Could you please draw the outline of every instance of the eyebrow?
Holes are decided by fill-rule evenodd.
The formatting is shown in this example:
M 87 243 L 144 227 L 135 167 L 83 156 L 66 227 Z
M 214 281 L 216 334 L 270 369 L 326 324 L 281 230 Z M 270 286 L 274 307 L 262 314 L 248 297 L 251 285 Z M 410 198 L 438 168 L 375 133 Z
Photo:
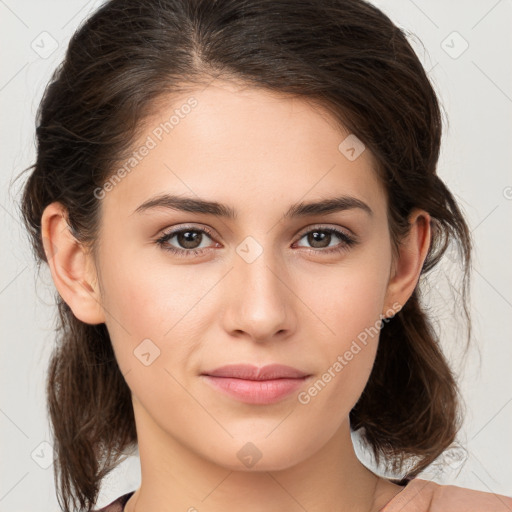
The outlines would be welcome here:
M 226 205 L 214 201 L 210 201 L 202 199 L 185 197 L 167 194 L 161 194 L 146 201 L 136 208 L 133 213 L 141 213 L 154 208 L 165 208 L 173 210 L 212 215 L 231 220 L 235 220 L 238 216 L 236 210 Z M 336 212 L 354 209 L 361 209 L 372 217 L 373 211 L 364 201 L 352 196 L 341 196 L 321 200 L 313 202 L 301 202 L 293 204 L 284 215 L 284 219 L 334 213 Z

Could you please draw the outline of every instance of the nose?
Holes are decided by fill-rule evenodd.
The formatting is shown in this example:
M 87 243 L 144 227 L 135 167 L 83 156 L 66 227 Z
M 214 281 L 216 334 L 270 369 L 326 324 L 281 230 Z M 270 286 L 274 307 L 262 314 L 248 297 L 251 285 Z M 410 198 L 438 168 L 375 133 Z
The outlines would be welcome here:
M 295 329 L 296 319 L 294 305 L 296 298 L 293 293 L 285 267 L 277 258 L 273 257 L 270 250 L 264 250 L 256 259 L 244 258 L 243 251 L 241 257 L 236 256 L 234 266 L 227 279 L 225 284 L 228 296 L 228 304 L 224 320 L 226 332 L 238 337 L 245 337 L 260 342 L 275 340 L 277 335 L 281 338 L 289 336 Z

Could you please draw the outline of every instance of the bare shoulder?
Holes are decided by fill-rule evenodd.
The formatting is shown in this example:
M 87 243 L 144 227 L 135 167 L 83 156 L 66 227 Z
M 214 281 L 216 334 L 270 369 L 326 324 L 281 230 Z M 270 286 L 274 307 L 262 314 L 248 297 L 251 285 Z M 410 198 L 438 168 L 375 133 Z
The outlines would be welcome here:
M 401 490 L 385 504 L 384 508 L 376 509 L 382 512 L 433 512 L 510 512 L 512 508 L 512 497 L 490 492 L 485 492 L 452 485 L 443 485 L 416 477 L 406 486 L 400 488 Z

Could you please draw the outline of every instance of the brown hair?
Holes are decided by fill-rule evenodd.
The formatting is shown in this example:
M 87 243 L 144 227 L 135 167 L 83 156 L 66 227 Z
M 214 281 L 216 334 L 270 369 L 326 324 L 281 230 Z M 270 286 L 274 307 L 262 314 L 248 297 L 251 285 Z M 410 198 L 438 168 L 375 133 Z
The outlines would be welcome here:
M 431 215 L 433 239 L 421 273 L 432 270 L 453 240 L 459 250 L 463 266 L 462 302 L 470 334 L 470 321 L 467 309 L 471 244 L 467 224 L 451 193 L 436 174 L 442 131 L 442 119 L 437 97 L 420 62 L 403 33 L 380 10 L 360 0 L 110 0 L 88 19 L 72 37 L 64 62 L 58 67 L 45 91 L 37 116 L 37 159 L 24 188 L 21 209 L 38 263 L 47 262 L 41 235 L 41 217 L 46 205 L 59 200 L 67 209 L 69 226 L 76 239 L 94 250 L 99 220 L 99 201 L 93 192 L 110 177 L 159 97 L 203 85 L 218 76 L 315 102 L 324 107 L 373 153 L 388 197 L 390 230 L 395 249 L 408 228 L 408 217 L 414 207 L 424 209 Z M 351 429 L 359 431 L 374 455 L 396 473 L 415 460 L 404 476 L 413 477 L 428 466 L 453 442 L 461 424 L 459 391 L 425 308 L 421 305 L 419 285 L 401 311 L 382 326 L 375 364 L 365 390 L 350 414 Z M 105 324 L 89 325 L 79 321 L 57 293 L 59 316 L 57 346 L 52 354 L 47 383 L 48 409 L 52 424 L 56 454 L 54 469 L 62 510 L 92 510 L 103 478 L 119 463 L 121 455 L 137 443 L 130 391 L 118 367 Z

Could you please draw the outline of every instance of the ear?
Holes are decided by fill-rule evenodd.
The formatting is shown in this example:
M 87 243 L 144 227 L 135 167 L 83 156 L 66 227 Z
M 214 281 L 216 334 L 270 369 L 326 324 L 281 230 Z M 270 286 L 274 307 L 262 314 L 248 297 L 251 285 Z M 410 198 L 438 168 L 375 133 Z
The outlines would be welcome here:
M 42 238 L 45 252 L 54 283 L 59 294 L 71 309 L 76 317 L 83 322 L 89 324 L 99 324 L 105 321 L 104 311 L 101 302 L 101 298 L 97 284 L 97 278 L 91 254 L 86 249 L 73 235 L 67 221 L 67 210 L 61 203 L 53 202 L 45 208 L 41 221 Z
M 386 293 L 385 306 L 385 311 L 392 309 L 396 310 L 396 306 L 392 306 L 398 304 L 403 307 L 414 291 L 420 276 L 421 270 L 427 254 L 431 240 L 430 215 L 424 210 L 414 209 L 409 218 L 409 232 L 401 242 L 399 247 L 398 256 L 394 258 Z M 384 311 L 382 315 L 387 315 Z

